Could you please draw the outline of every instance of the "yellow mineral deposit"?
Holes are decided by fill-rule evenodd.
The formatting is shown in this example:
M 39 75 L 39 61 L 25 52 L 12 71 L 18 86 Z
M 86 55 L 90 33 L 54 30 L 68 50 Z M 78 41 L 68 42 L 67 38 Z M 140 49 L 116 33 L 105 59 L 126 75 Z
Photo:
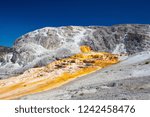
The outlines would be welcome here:
M 81 52 L 85 53 L 86 52 L 90 52 L 91 50 L 92 49 L 88 46 L 81 46 L 80 48 Z
M 93 72 L 107 66 L 114 64 L 118 62 L 118 58 L 117 55 L 112 54 L 104 52 L 96 52 L 92 51 L 90 47 L 86 46 L 82 46 L 80 47 L 81 51 L 82 52 L 67 58 L 53 62 L 44 67 L 37 68 L 33 68 L 26 71 L 21 75 L 2 80 L 0 80 L 0 99 L 15 99 L 25 95 L 32 94 L 52 89 L 60 86 L 72 80 Z

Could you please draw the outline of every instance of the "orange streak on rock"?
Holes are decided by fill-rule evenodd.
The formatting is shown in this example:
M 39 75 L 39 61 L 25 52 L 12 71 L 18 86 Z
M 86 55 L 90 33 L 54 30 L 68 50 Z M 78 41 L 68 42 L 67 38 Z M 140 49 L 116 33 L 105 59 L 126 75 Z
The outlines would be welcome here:
M 25 95 L 32 94 L 52 89 L 60 86 L 72 80 L 82 76 L 93 72 L 109 65 L 114 64 L 118 62 L 118 58 L 117 55 L 109 54 L 111 53 L 99 52 L 95 52 L 91 51 L 90 47 L 86 46 L 81 46 L 80 50 L 81 48 L 82 53 L 77 54 L 68 58 L 56 61 L 55 61 L 44 67 L 38 68 L 33 68 L 29 70 L 28 70 L 23 74 L 19 76 L 3 80 L 0 81 L 0 99 L 15 99 Z

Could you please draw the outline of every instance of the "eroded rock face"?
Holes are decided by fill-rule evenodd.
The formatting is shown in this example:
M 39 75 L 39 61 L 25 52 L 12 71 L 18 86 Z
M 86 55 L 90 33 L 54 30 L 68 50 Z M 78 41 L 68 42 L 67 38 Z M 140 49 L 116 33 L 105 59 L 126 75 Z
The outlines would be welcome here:
M 99 51 L 103 51 L 112 52 L 119 46 L 124 45 L 124 49 L 123 53 L 133 54 L 134 53 L 140 52 L 144 50 L 149 50 L 150 46 L 149 41 L 150 43 L 150 37 L 149 32 L 150 30 L 149 25 L 115 25 L 117 26 L 107 27 L 92 27 L 96 30 L 93 33 L 93 38 L 89 37 L 81 42 L 83 43 L 86 45 L 87 45 L 91 46 L 93 50 Z M 115 53 L 122 53 L 119 48 L 118 51 Z M 141 47 L 137 48 L 137 45 Z
M 132 54 L 144 51 L 149 51 L 150 49 L 150 25 L 131 25 L 128 24 L 124 25 L 116 25 L 108 27 L 92 26 L 86 27 L 74 26 L 58 27 L 56 28 L 52 27 L 48 27 L 33 31 L 22 36 L 18 39 L 16 40 L 14 44 L 12 53 L 10 59 L 11 61 L 7 62 L 5 59 L 5 66 L 4 64 L 4 60 L 1 60 L 3 65 L 4 66 L 0 65 L 0 69 L 3 73 L 7 73 L 6 77 L 9 75 L 16 73 L 20 73 L 30 68 L 35 67 L 42 66 L 47 64 L 55 60 L 56 60 L 67 57 L 80 52 L 80 47 L 81 45 L 85 45 L 89 46 L 95 51 L 102 51 L 120 54 L 123 53 Z M 4 59 L 4 57 L 1 58 Z
M 11 62 L 11 59 L 13 55 L 13 51 L 14 52 L 12 48 L 4 47 L 0 46 L 0 65 L 3 65 L 7 63 L 7 62 Z
M 128 33 L 128 34 L 124 40 L 125 46 L 127 53 L 132 54 L 139 52 L 146 51 L 150 49 L 150 36 L 149 35 L 145 35 L 138 33 Z

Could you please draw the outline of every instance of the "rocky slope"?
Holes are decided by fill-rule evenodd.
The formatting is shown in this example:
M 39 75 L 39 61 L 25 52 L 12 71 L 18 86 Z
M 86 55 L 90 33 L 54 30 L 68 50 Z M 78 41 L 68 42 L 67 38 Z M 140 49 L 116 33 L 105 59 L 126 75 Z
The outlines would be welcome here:
M 31 100 L 29 99 L 36 100 L 76 100 L 78 99 L 83 100 L 87 100 L 91 99 L 96 100 L 125 100 L 150 100 L 150 53 L 146 52 L 134 55 L 127 59 L 119 63 L 112 66 L 107 67 L 103 69 L 99 70 L 94 73 L 81 77 L 67 84 L 55 89 L 35 94 L 22 97 L 23 98 L 19 98 L 25 100 Z
M 94 51 L 102 51 L 114 53 L 121 54 L 121 53 L 131 55 L 139 52 L 146 51 L 150 50 L 150 25 L 132 25 L 129 24 L 125 25 L 116 25 L 108 27 L 102 26 L 103 27 L 97 26 L 92 26 L 84 27 L 76 26 L 58 27 L 56 28 L 52 27 L 48 27 L 31 32 L 24 35 L 15 41 L 11 54 L 5 54 L 10 57 L 1 57 L 1 59 L 8 59 L 0 61 L 0 70 L 1 78 L 6 78 L 12 75 L 16 75 L 21 73 L 30 68 L 34 67 L 43 66 L 55 60 L 56 60 L 67 57 L 80 52 L 80 46 L 83 45 L 87 45 L 91 47 Z

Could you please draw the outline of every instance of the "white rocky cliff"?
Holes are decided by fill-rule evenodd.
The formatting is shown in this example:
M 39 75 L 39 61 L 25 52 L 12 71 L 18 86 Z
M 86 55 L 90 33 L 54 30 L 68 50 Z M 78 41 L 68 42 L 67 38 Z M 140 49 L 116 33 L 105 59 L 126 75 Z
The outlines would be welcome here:
M 82 45 L 86 45 L 90 46 L 93 50 L 98 51 L 103 51 L 120 54 L 124 54 L 125 53 L 129 55 L 144 51 L 149 51 L 150 49 L 150 26 L 148 25 L 132 25 L 128 24 L 126 25 L 116 25 L 108 27 L 102 26 L 91 26 L 85 27 L 75 26 L 57 27 L 59 28 L 49 27 L 43 28 L 26 34 L 20 37 L 20 38 L 15 41 L 14 45 L 7 53 L 3 54 L 0 53 L 0 77 L 2 78 L 6 78 L 10 76 L 19 74 L 30 68 L 34 67 L 43 66 L 55 60 L 67 57 L 76 53 L 80 53 L 80 48 L 78 48 Z
M 114 53 L 120 55 L 120 63 L 113 65 L 97 71 L 93 73 L 77 79 L 65 85 L 55 89 L 40 93 L 26 96 L 19 98 L 22 99 L 150 99 L 150 25 L 144 25 L 136 24 L 138 25 L 124 24 L 126 25 L 102 26 L 88 26 L 84 27 L 80 26 L 53 27 L 48 27 L 36 30 L 32 32 L 26 34 L 17 39 L 14 44 L 12 48 L 2 47 L 0 46 L 0 79 L 8 78 L 11 76 L 17 76 L 30 68 L 44 66 L 53 61 L 68 57 L 75 54 L 80 52 L 80 46 L 85 45 L 91 47 L 93 51 L 107 52 Z

